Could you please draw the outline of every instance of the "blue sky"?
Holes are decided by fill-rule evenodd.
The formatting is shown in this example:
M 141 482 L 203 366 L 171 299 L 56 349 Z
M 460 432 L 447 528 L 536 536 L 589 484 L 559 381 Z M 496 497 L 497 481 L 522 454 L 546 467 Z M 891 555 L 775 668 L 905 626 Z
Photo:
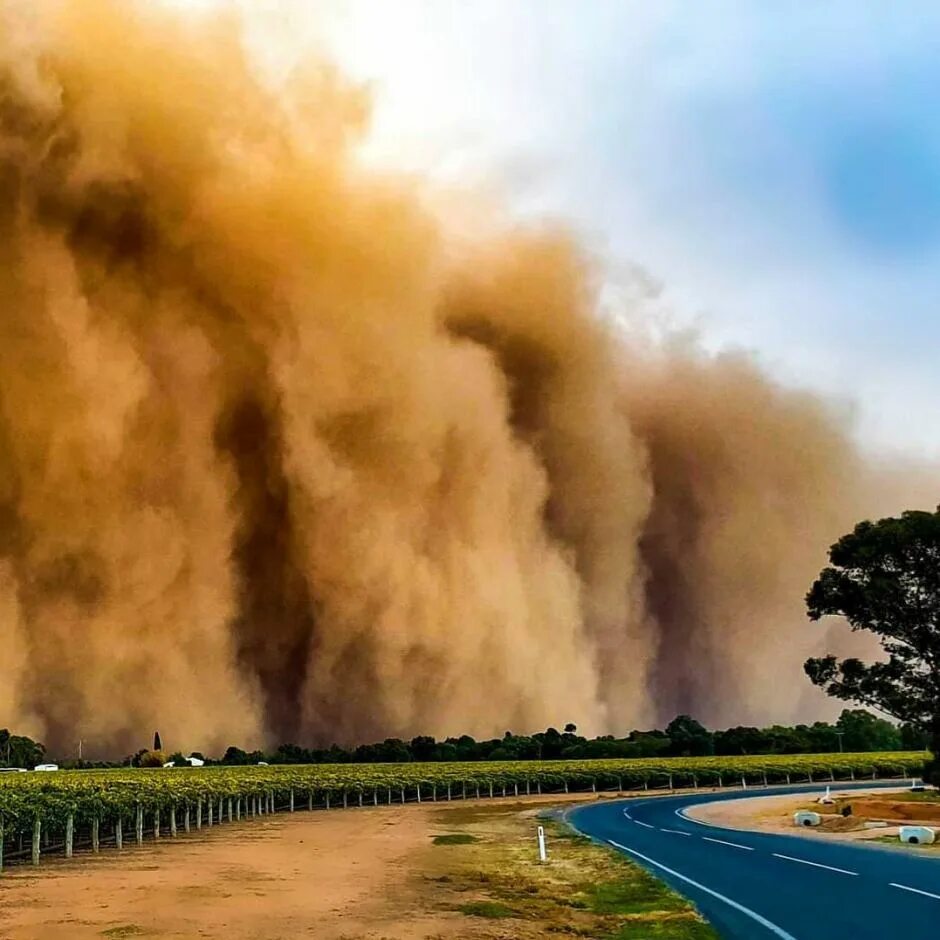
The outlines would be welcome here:
M 675 325 L 695 327 L 708 347 L 743 346 L 783 381 L 821 390 L 854 416 L 860 437 L 871 448 L 939 458 L 940 265 L 940 5 L 911 2 L 630 2 L 626 0 L 350 0 L 324 5 L 308 31 L 358 77 L 375 83 L 376 118 L 369 158 L 427 174 L 447 184 L 486 186 L 499 193 L 522 215 L 566 217 L 610 263 L 612 280 L 630 263 L 642 267 L 665 288 L 661 303 Z M 291 22 L 292 35 L 301 35 L 306 4 L 299 4 Z

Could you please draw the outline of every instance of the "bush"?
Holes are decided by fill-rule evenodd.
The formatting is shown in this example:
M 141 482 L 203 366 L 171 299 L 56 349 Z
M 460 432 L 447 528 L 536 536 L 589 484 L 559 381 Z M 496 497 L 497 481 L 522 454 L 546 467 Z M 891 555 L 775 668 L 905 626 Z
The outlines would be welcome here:
M 162 767 L 167 761 L 166 755 L 161 751 L 150 750 L 141 755 L 139 766 L 143 768 L 149 768 Z

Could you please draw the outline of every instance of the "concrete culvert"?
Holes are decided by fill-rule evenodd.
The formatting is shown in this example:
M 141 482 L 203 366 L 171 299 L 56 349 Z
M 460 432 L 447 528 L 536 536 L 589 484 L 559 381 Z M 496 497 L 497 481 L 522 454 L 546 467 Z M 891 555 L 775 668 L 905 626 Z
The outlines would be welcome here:
M 821 818 L 820 814 L 810 811 L 799 811 L 794 814 L 794 823 L 799 826 L 818 826 L 821 822 Z
M 902 826 L 899 830 L 899 834 L 900 840 L 904 843 L 914 845 L 934 843 L 936 836 L 935 832 L 932 828 L 923 826 Z

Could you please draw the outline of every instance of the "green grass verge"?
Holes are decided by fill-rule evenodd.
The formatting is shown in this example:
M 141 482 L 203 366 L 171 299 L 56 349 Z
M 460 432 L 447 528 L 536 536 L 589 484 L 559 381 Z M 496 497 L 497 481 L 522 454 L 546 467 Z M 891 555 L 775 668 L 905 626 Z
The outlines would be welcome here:
M 717 940 L 718 936 L 690 903 L 653 876 L 618 853 L 597 844 L 554 819 L 536 819 L 536 810 L 521 803 L 502 807 L 476 808 L 473 813 L 442 809 L 437 816 L 443 832 L 434 843 L 453 848 L 434 850 L 437 877 L 427 879 L 437 894 L 441 908 L 465 915 L 468 923 L 459 936 L 469 938 L 493 936 L 482 925 L 487 919 L 500 919 L 500 938 L 595 938 L 599 940 Z M 538 863 L 535 835 L 537 824 L 545 826 L 550 860 L 545 864 Z M 452 839 L 457 835 L 469 836 L 472 841 Z
M 434 845 L 456 845 L 471 844 L 478 841 L 476 837 L 468 833 L 451 833 L 435 836 L 432 841 Z

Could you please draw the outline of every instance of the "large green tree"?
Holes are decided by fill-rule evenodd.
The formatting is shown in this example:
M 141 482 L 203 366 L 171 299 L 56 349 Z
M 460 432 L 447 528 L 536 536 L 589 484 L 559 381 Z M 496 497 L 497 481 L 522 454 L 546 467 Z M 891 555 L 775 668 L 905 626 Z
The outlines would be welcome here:
M 854 630 L 865 630 L 877 634 L 886 654 L 886 660 L 867 664 L 854 657 L 840 661 L 833 655 L 807 660 L 805 670 L 811 680 L 836 698 L 871 706 L 897 719 L 926 729 L 934 760 L 927 773 L 934 783 L 940 784 L 940 508 L 936 512 L 912 511 L 876 522 L 862 522 L 830 548 L 830 564 L 821 573 L 806 597 L 809 616 L 813 621 L 832 614 L 844 617 Z

